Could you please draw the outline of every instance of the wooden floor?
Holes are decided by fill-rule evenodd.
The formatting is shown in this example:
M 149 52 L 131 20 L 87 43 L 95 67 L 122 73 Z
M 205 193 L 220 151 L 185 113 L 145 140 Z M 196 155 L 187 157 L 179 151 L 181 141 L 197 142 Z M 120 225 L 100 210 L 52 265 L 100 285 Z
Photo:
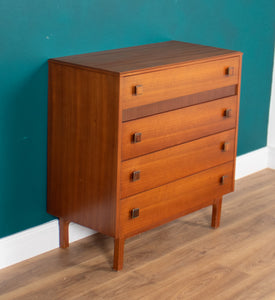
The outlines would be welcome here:
M 216 230 L 210 228 L 211 212 L 210 207 L 130 239 L 126 241 L 124 270 L 118 272 L 112 271 L 113 239 L 99 234 L 71 244 L 70 248 L 65 250 L 57 249 L 0 271 L 0 299 L 139 299 L 185 299 L 216 300 L 237 299 L 252 300 L 275 299 L 275 171 L 268 169 L 237 181 L 236 192 L 224 197 L 221 226 Z

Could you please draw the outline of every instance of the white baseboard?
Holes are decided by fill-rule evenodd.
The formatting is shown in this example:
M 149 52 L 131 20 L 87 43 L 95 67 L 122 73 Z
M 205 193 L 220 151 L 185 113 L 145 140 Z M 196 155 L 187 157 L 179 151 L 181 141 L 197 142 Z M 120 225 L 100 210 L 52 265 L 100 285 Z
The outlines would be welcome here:
M 0 269 L 1 269 L 27 259 L 54 249 L 59 247 L 59 242 L 58 221 L 56 220 L 40 225 L 12 235 L 4 238 L 0 239 Z M 249 175 L 268 167 L 275 169 L 275 148 L 265 147 L 258 150 L 237 157 L 236 166 L 236 179 Z M 71 242 L 84 238 L 95 233 L 96 232 L 92 230 L 74 223 L 71 223 L 69 229 L 69 238 Z
M 275 169 L 275 147 L 268 147 L 269 151 L 268 156 L 268 167 L 272 169 Z
M 44 224 L 31 228 L 4 238 L 0 239 L 0 269 L 1 269 L 19 262 L 49 251 L 59 247 L 59 238 L 58 221 L 54 220 Z M 95 233 L 96 232 L 92 230 L 74 223 L 70 223 L 69 228 L 69 238 L 70 242 L 72 242 L 83 238 Z
M 235 178 L 238 179 L 259 171 L 268 167 L 268 153 L 269 155 L 268 147 L 265 147 L 248 153 L 237 157 L 236 162 L 236 167 Z

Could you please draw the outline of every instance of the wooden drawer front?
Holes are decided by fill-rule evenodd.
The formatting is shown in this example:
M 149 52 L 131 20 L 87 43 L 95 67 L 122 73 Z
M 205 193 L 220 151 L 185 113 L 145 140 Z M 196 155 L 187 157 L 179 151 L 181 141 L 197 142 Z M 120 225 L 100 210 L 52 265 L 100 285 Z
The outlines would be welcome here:
M 232 86 L 228 86 L 208 91 L 206 91 L 190 95 L 187 95 L 175 98 L 144 105 L 122 110 L 122 121 L 125 122 L 145 117 L 174 110 L 179 109 L 190 106 L 200 104 L 206 102 L 236 95 L 238 86 L 233 84 Z
M 181 109 L 144 118 L 132 121 L 126 122 L 122 124 L 122 159 L 124 160 L 165 148 L 171 146 L 179 144 L 222 131 L 234 128 L 236 123 L 237 97 L 233 96 Z M 134 134 L 141 134 L 136 142 L 133 141 Z M 226 110 L 230 111 L 230 116 L 226 117 L 225 114 Z
M 121 199 L 129 196 L 158 186 L 201 171 L 229 161 L 232 161 L 234 156 L 235 140 L 235 129 L 223 132 L 187 143 L 172 147 L 166 149 L 125 161 L 122 163 L 121 174 Z
M 183 215 L 212 204 L 215 199 L 233 190 L 233 162 L 224 164 L 170 183 L 121 200 L 120 218 L 121 230 L 122 236 L 128 237 L 167 222 Z M 133 209 L 139 209 L 139 217 L 132 218 Z M 222 177 L 225 178 L 222 184 Z
M 168 99 L 196 93 L 231 85 L 237 84 L 239 72 L 239 57 L 234 57 L 225 59 L 208 62 L 200 63 L 169 69 L 130 76 L 121 79 L 121 87 L 122 109 L 143 105 Z

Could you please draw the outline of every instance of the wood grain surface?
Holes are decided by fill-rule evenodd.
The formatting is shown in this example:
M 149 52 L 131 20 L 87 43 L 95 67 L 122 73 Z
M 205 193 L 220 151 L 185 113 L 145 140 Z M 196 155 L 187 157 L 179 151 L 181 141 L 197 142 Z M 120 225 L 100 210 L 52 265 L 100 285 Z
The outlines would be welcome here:
M 142 105 L 151 104 L 159 101 L 191 94 L 197 93 L 208 90 L 221 88 L 221 87 L 233 85 L 238 83 L 239 67 L 239 56 L 208 62 L 203 62 L 176 68 L 158 71 L 142 74 L 124 77 L 121 80 L 121 93 L 122 109 L 126 109 Z M 143 86 L 143 93 L 139 95 L 135 94 L 134 86 Z M 226 74 L 227 67 L 233 67 L 235 71 L 231 77 Z
M 212 47 L 176 41 L 170 41 L 166 42 L 158 43 L 132 47 L 89 53 L 57 58 L 51 61 L 59 61 L 67 64 L 76 65 L 79 67 L 90 68 L 100 71 L 119 73 L 135 73 L 149 69 L 159 68 L 161 66 L 167 67 L 196 60 L 206 60 L 208 59 L 238 54 L 239 52 L 235 51 Z
M 240 64 L 239 75 L 237 89 L 237 106 L 238 108 L 236 112 L 236 122 L 235 126 L 236 130 L 235 147 L 235 155 L 233 156 L 237 157 L 237 153 L 238 135 L 239 122 L 239 118 L 240 108 L 239 110 L 240 105 L 241 89 L 241 83 L 242 65 L 242 55 L 240 55 Z M 235 174 L 236 164 L 236 160 L 235 158 L 234 165 L 234 172 Z
M 122 115 L 122 121 L 124 122 L 144 117 L 165 112 L 185 107 L 198 104 L 209 101 L 232 96 L 237 94 L 237 90 L 238 86 L 236 85 L 232 85 L 216 89 L 204 91 L 199 93 L 192 94 L 166 100 L 152 103 L 153 104 L 142 105 L 135 107 L 123 110 Z
M 215 203 L 215 200 L 225 194 L 232 192 L 233 180 L 233 163 L 229 162 L 196 174 L 189 176 L 183 178 L 147 191 L 137 194 L 121 200 L 120 220 L 122 233 L 122 236 L 128 237 L 154 227 L 160 225 L 191 212 Z M 140 208 L 139 217 L 135 218 L 131 218 L 131 210 L 135 208 Z M 221 176 L 227 176 L 226 182 L 221 185 Z
M 155 152 L 122 162 L 121 171 L 121 199 L 129 196 L 164 184 L 218 165 L 229 161 L 233 161 L 234 157 L 235 143 L 235 131 L 234 129 L 226 131 L 200 139 Z M 131 174 L 138 170 L 140 173 L 140 179 L 136 181 L 133 181 Z M 223 151 L 224 143 L 227 143 L 227 151 Z
M 222 131 L 235 128 L 236 124 L 237 101 L 237 97 L 234 96 L 192 106 L 177 110 L 123 123 L 122 126 L 122 160 L 124 160 L 165 148 L 170 146 L 179 144 Z M 141 142 L 139 143 L 132 143 L 132 135 L 135 133 L 142 133 Z M 228 118 L 223 117 L 226 109 L 232 109 L 232 117 Z
M 223 197 L 223 205 L 221 227 L 216 230 L 210 228 L 211 206 L 126 240 L 124 269 L 120 273 L 111 271 L 113 251 L 113 239 L 101 234 L 97 234 L 74 243 L 67 249 L 57 249 L 7 268 L 0 271 L 0 299 L 7 300 L 52 299 L 56 300 L 89 299 L 140 300 L 167 299 L 240 300 L 275 299 L 275 293 L 275 200 L 275 171 L 268 169 L 236 181 L 236 191 Z
M 84 225 L 109 235 L 115 236 L 115 225 L 117 174 L 119 119 L 119 81 L 117 77 L 50 63 L 49 70 L 48 131 L 48 189 L 47 193 L 48 201 L 48 212 L 58 217 Z

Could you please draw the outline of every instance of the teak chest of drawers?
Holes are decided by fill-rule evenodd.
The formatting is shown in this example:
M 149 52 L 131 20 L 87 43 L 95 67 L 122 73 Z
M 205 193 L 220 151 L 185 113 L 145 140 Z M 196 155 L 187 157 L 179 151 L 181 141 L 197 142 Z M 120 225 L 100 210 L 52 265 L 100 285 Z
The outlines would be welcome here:
M 119 270 L 123 268 L 123 252 L 125 239 L 152 228 L 207 206 L 213 205 L 212 227 L 218 227 L 220 220 L 222 196 L 234 190 L 234 181 L 242 53 L 234 51 L 174 41 L 66 57 L 49 60 L 48 144 L 48 212 L 59 218 L 60 238 L 60 246 L 64 248 L 68 247 L 68 226 L 71 221 L 91 228 L 114 238 L 114 269 Z

